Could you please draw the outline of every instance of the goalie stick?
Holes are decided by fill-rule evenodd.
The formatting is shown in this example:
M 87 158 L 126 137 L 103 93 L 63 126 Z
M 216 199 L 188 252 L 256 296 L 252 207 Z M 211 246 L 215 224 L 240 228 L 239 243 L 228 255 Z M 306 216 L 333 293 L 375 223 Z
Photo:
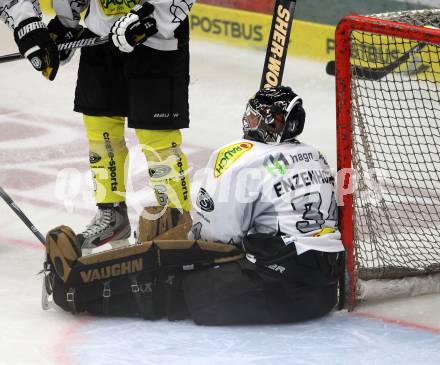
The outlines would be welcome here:
M 5 192 L 3 188 L 0 187 L 0 195 L 3 199 L 8 205 L 17 215 L 34 234 L 43 245 L 45 245 L 45 239 L 43 236 L 27 217 L 16 204 L 9 195 Z
M 0 195 L 3 199 L 8 205 L 17 215 L 34 234 L 45 247 L 46 242 L 44 237 L 41 233 L 33 224 L 16 204 L 12 199 L 5 191 L 1 186 L 0 189 Z M 44 277 L 42 281 L 42 288 L 41 305 L 43 310 L 47 310 L 51 307 L 52 299 L 52 292 L 50 280 L 48 274 L 49 268 L 49 264 L 45 259 L 43 271 L 39 272 L 44 274 Z
M 106 36 L 81 39 L 64 43 L 62 43 L 57 46 L 59 51 L 94 46 L 106 43 L 108 42 L 108 36 Z M 11 54 L 0 56 L 0 63 L 4 63 L 18 60 L 24 58 L 19 52 Z
M 408 60 L 412 56 L 416 53 L 420 52 L 426 45 L 426 43 L 418 43 L 417 45 L 406 52 L 400 57 L 393 62 L 383 67 L 379 68 L 371 68 L 359 66 L 352 66 L 352 73 L 355 77 L 359 78 L 373 81 L 377 81 L 381 79 L 392 72 L 397 68 Z M 336 66 L 335 61 L 329 61 L 326 67 L 326 72 L 328 75 L 335 76 L 336 74 Z
M 264 65 L 260 88 L 272 87 L 281 85 L 290 36 L 297 0 L 275 0 L 274 7 L 273 16 Z

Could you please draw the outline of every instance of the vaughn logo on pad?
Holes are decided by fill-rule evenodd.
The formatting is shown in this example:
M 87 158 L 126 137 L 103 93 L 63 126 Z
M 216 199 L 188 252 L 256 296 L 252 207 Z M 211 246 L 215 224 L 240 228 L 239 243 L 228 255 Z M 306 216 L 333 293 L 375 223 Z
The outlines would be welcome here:
M 143 259 L 141 258 L 105 266 L 100 268 L 94 269 L 85 270 L 80 272 L 81 278 L 84 283 L 89 283 L 94 281 L 99 280 L 107 279 L 124 275 L 142 271 L 143 269 Z

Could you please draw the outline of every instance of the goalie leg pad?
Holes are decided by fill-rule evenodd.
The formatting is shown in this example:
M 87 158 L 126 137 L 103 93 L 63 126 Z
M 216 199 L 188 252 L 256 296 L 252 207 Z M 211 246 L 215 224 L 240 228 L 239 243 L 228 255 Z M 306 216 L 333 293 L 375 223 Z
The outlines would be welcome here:
M 55 278 L 53 286 L 53 299 L 56 304 L 64 310 L 75 314 L 83 312 L 87 312 L 94 315 L 108 315 L 136 317 L 140 317 L 151 320 L 159 318 L 163 316 L 163 296 L 159 290 L 155 287 L 155 276 L 148 273 L 144 273 L 136 276 L 115 279 L 108 282 L 94 284 L 78 287 L 73 287 L 68 284 L 63 282 L 59 277 Z
M 204 325 L 266 324 L 296 322 L 319 317 L 328 313 L 335 307 L 337 300 L 337 284 L 319 287 L 310 286 L 299 283 L 292 283 L 270 274 L 260 271 L 258 267 L 244 260 L 238 262 L 230 263 L 200 271 L 186 273 L 183 283 L 183 289 L 190 316 L 197 324 Z
M 72 268 L 80 256 L 81 258 L 81 249 L 80 244 L 75 234 L 71 228 L 66 226 L 59 226 L 47 232 L 46 241 L 46 253 L 55 270 L 57 275 L 65 281 L 69 275 Z
M 95 314 L 103 314 L 141 316 L 148 319 L 159 318 L 166 315 L 172 320 L 186 318 L 187 314 L 180 283 L 184 271 L 205 268 L 221 263 L 235 261 L 241 258 L 241 251 L 233 245 L 183 240 L 179 241 L 155 241 L 126 247 L 78 258 L 73 265 L 69 266 L 69 272 L 62 276 L 54 268 L 55 280 L 53 287 L 54 302 L 62 308 L 74 313 L 85 311 Z M 56 265 L 51 261 L 51 267 Z
M 154 207 L 145 207 L 139 218 L 138 231 L 138 242 L 145 242 L 153 240 L 185 240 L 192 225 L 192 220 L 189 213 L 185 211 L 182 213 L 177 209 L 168 207 L 154 206 Z

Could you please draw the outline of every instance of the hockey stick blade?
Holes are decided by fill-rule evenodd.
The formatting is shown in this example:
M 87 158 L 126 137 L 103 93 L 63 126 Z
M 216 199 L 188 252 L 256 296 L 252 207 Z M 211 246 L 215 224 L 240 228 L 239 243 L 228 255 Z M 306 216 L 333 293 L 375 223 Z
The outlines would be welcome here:
M 336 65 L 335 61 L 329 61 L 326 66 L 326 73 L 331 76 L 335 76 L 336 74 Z
M 100 37 L 86 38 L 68 42 L 59 44 L 58 49 L 59 51 L 87 47 L 103 44 L 108 42 L 108 36 L 104 36 Z M 19 60 L 24 58 L 19 52 L 11 54 L 0 56 L 0 63 L 4 63 Z
M 371 68 L 359 66 L 352 66 L 352 75 L 357 78 L 362 79 L 373 81 L 377 81 L 388 75 L 405 62 L 415 53 L 420 52 L 426 45 L 426 43 L 419 43 L 414 47 L 406 52 L 400 57 L 393 62 L 383 67 L 379 68 Z M 335 61 L 331 61 L 327 63 L 326 72 L 328 75 L 335 76 L 336 74 L 336 66 Z
M 34 234 L 44 246 L 45 244 L 45 239 L 43 236 L 27 217 L 16 204 L 9 195 L 5 192 L 3 188 L 0 187 L 0 195 L 7 204 Z
M 260 88 L 279 86 L 281 84 L 282 80 L 291 31 L 297 0 L 275 0 L 274 9 L 270 33 L 267 47 L 266 54 L 260 86 Z

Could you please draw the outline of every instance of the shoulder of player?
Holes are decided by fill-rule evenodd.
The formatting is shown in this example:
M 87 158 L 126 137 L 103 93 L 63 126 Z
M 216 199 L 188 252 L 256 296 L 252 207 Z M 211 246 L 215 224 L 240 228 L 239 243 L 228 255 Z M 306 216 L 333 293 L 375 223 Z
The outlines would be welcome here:
M 319 159 L 322 155 L 319 150 L 312 146 L 303 143 L 298 141 L 293 142 L 289 142 L 274 144 L 267 144 L 259 143 L 259 148 L 255 150 L 253 159 L 265 159 L 269 156 L 274 156 L 285 155 L 294 158 L 295 155 L 300 156 L 300 160 L 306 159 L 309 160 L 315 160 Z
M 298 141 L 285 143 L 267 144 L 260 142 L 243 139 L 239 139 L 231 142 L 220 147 L 213 152 L 210 159 L 218 159 L 218 157 L 235 155 L 241 157 L 242 155 L 248 157 L 241 160 L 252 160 L 252 162 L 263 160 L 268 156 L 273 154 L 286 153 L 294 154 L 295 153 L 301 153 L 312 154 L 316 158 L 321 155 L 320 151 L 311 146 Z
M 278 165 L 282 162 L 285 166 L 289 166 L 291 163 L 317 161 L 323 158 L 322 154 L 315 148 L 306 144 L 297 141 L 293 142 L 276 144 L 267 144 L 255 141 L 240 139 L 222 146 L 213 152 L 211 156 L 209 165 L 214 168 L 216 178 L 228 170 L 229 172 L 244 168 L 261 167 L 266 167 L 274 163 Z
M 315 147 L 298 141 L 294 143 L 281 144 L 282 148 L 285 148 L 289 153 L 294 162 L 298 160 L 303 160 L 307 161 L 312 160 L 316 161 L 321 160 L 325 162 L 327 161 L 321 151 Z
M 222 146 L 215 151 L 214 150 L 213 156 L 229 155 L 233 154 L 241 159 L 239 160 L 255 161 L 261 158 L 268 154 L 272 151 L 277 150 L 279 145 L 271 145 L 256 141 L 249 140 L 243 139 L 239 139 L 227 144 Z
M 259 142 L 243 139 L 239 139 L 224 145 L 214 151 L 211 155 L 208 164 L 208 168 L 214 168 L 214 177 L 218 177 L 222 175 L 227 171 L 230 173 L 239 169 L 246 168 L 250 168 L 256 165 L 260 161 L 259 156 L 263 155 L 268 147 L 264 144 Z

